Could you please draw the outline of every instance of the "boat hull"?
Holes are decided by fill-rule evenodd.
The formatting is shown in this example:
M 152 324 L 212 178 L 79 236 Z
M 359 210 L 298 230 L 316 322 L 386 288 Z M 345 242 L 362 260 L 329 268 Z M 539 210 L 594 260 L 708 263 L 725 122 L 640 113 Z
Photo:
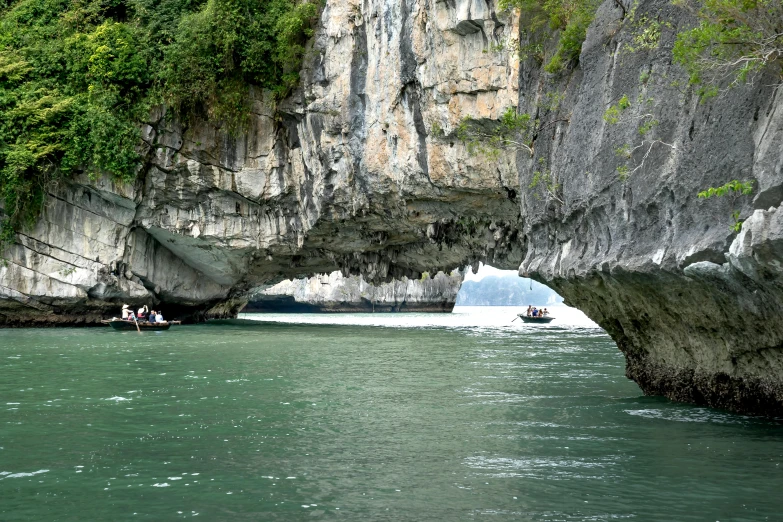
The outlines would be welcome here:
M 522 314 L 517 315 L 526 323 L 533 323 L 546 324 L 551 322 L 556 318 L 547 316 L 543 317 L 535 317 L 529 316 Z
M 132 321 L 118 320 L 108 321 L 108 323 L 114 330 L 137 331 L 137 323 Z M 170 329 L 171 324 L 167 322 L 161 323 L 155 323 L 139 322 L 138 325 L 140 331 L 162 331 Z

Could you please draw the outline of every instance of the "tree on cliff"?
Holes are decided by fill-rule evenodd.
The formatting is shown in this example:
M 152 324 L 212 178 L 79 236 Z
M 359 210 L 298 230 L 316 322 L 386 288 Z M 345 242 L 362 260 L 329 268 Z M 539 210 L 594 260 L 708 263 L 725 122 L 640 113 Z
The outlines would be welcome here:
M 701 87 L 701 93 L 714 96 L 720 89 L 753 80 L 768 67 L 775 67 L 779 76 L 783 78 L 783 3 L 779 0 L 707 0 L 699 4 L 692 0 L 678 0 L 678 4 L 695 12 L 699 22 L 697 27 L 679 34 L 673 50 L 674 60 L 684 66 L 690 75 L 690 82 Z
M 531 157 L 535 155 L 535 141 L 542 130 L 546 128 L 569 119 L 555 117 L 551 120 L 543 123 L 537 118 L 525 113 L 518 113 L 515 107 L 508 107 L 497 121 L 478 120 L 468 117 L 463 119 L 456 130 L 456 137 L 466 145 L 469 155 L 481 154 L 495 160 L 502 151 L 520 151 Z M 549 200 L 553 200 L 560 204 L 564 203 L 560 194 L 561 188 L 554 173 L 546 167 L 543 158 L 540 158 L 529 187 L 537 198 L 543 197 Z M 557 97 L 553 102 L 552 96 L 544 98 L 548 101 L 538 105 L 543 111 L 557 113 L 561 97 Z
M 519 48 L 521 58 L 533 57 L 548 73 L 556 74 L 577 63 L 587 31 L 601 2 L 597 0 L 499 0 L 500 9 L 514 8 L 520 12 L 521 28 L 527 43 Z M 546 45 L 551 42 L 556 42 L 556 45 Z
M 228 128 L 243 124 L 250 84 L 284 94 L 296 83 L 305 42 L 310 35 L 319 0 L 0 0 L 0 199 L 3 206 L 0 245 L 8 242 L 21 225 L 35 220 L 51 184 L 83 171 L 95 176 L 108 175 L 125 183 L 134 179 L 143 162 L 140 123 L 147 120 L 152 106 L 166 103 L 178 110 L 181 116 L 199 113 Z

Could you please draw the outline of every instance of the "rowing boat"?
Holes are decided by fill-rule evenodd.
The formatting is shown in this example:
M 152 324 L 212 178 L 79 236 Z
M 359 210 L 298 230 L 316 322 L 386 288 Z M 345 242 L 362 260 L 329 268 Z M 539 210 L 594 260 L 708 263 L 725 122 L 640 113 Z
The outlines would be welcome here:
M 111 326 L 113 329 L 118 330 L 136 331 L 137 329 L 140 331 L 164 331 L 169 329 L 172 324 L 179 324 L 179 321 L 157 323 L 151 323 L 144 321 L 137 322 L 119 319 L 101 321 Z
M 538 316 L 532 317 L 534 316 L 528 316 L 525 314 L 518 314 L 518 317 L 522 319 L 526 323 L 537 323 L 544 324 L 549 323 L 556 318 L 549 316 L 544 316 L 542 317 Z

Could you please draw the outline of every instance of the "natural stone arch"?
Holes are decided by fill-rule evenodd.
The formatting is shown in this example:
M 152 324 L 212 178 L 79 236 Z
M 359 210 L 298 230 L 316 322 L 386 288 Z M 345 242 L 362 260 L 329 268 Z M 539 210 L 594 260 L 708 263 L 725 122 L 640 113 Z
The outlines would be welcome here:
M 608 330 L 628 358 L 630 375 L 648 392 L 750 412 L 779 414 L 783 403 L 781 256 L 781 221 L 783 117 L 779 91 L 763 80 L 706 103 L 674 86 L 684 73 L 672 65 L 666 47 L 622 55 L 622 45 L 634 37 L 627 28 L 616 29 L 621 12 L 612 1 L 602 5 L 584 43 L 578 67 L 553 87 L 538 65 L 518 61 L 510 46 L 519 35 L 516 17 L 497 11 L 494 1 L 438 2 L 427 0 L 367 0 L 360 5 L 328 0 L 303 71 L 301 89 L 273 110 L 262 92 L 254 92 L 247 132 L 233 138 L 210 122 L 193 122 L 187 127 L 160 107 L 144 124 L 146 163 L 135 186 L 118 186 L 106 180 L 75 179 L 52 190 L 40 221 L 3 253 L 7 261 L 0 269 L 0 323 L 10 324 L 94 322 L 124 302 L 158 301 L 197 317 L 232 315 L 254 285 L 340 269 L 375 280 L 463 266 L 483 259 L 498 267 L 518 269 L 549 285 Z M 495 159 L 469 155 L 453 132 L 464 116 L 490 122 L 511 105 L 528 114 L 539 110 L 542 92 L 552 87 L 563 97 L 559 108 L 570 116 L 536 137 L 534 158 L 505 151 Z M 636 140 L 637 128 L 609 126 L 602 115 L 619 96 L 651 98 L 661 139 L 677 148 L 654 150 L 643 168 L 624 181 L 616 172 L 618 146 Z M 738 238 L 731 230 L 731 202 L 696 199 L 698 191 L 736 178 L 755 180 L 755 194 L 736 204 L 746 222 Z M 542 197 L 529 187 L 542 163 L 561 184 L 560 202 Z M 672 6 L 664 0 L 647 0 L 639 4 L 639 14 L 671 14 Z M 642 86 L 639 71 L 652 72 Z

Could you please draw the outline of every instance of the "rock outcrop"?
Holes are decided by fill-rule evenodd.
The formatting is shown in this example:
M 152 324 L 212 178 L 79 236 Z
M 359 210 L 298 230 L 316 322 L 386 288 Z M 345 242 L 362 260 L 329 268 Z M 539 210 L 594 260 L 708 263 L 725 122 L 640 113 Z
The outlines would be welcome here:
M 783 111 L 777 77 L 766 77 L 704 101 L 689 88 L 684 72 L 671 61 L 671 46 L 677 30 L 693 21 L 667 0 L 641 0 L 629 21 L 617 1 L 604 2 L 588 32 L 578 67 L 554 78 L 532 59 L 518 61 L 518 16 L 498 10 L 493 0 L 327 0 L 303 71 L 301 88 L 273 112 L 261 92 L 254 92 L 248 132 L 234 138 L 207 121 L 185 126 L 161 108 L 143 126 L 147 161 L 133 187 L 82 178 L 53 188 L 39 224 L 21 233 L 0 268 L 0 324 L 21 324 L 94 321 L 123 302 L 160 304 L 171 315 L 201 317 L 233 315 L 255 287 L 339 269 L 373 282 L 457 268 L 481 260 L 500 268 L 513 268 L 549 285 L 611 333 L 628 360 L 628 374 L 645 392 L 752 413 L 783 414 L 783 299 L 779 209 L 783 195 Z M 534 115 L 542 124 L 534 140 L 534 153 L 507 151 L 492 159 L 469 155 L 453 132 L 466 115 L 489 123 L 511 105 Z M 754 180 L 753 196 L 700 200 L 697 192 L 733 179 Z M 633 104 L 614 126 L 602 116 L 624 94 Z M 637 38 L 641 20 L 661 20 L 659 39 Z M 730 230 L 735 209 L 745 221 L 739 234 Z M 640 135 L 639 120 L 658 122 Z M 620 152 L 638 147 L 627 159 Z
M 518 37 L 516 18 L 481 0 L 469 2 L 327 2 L 305 66 L 301 90 L 273 111 L 264 93 L 252 91 L 248 132 L 233 137 L 206 120 L 187 126 L 161 108 L 142 127 L 146 163 L 133 187 L 82 177 L 53 188 L 38 225 L 19 234 L 19 241 L 3 254 L 7 262 L 0 270 L 0 325 L 94 322 L 123 304 L 151 303 L 179 317 L 217 317 L 236 314 L 252 289 L 286 279 L 333 272 L 360 273 L 371 283 L 407 276 L 417 280 L 423 271 L 451 270 L 483 259 L 517 268 L 524 252 L 518 237 L 520 218 L 516 196 L 518 180 L 513 152 L 492 161 L 469 156 L 460 143 L 430 135 L 435 122 L 448 133 L 466 116 L 493 119 L 518 100 L 518 61 L 510 52 L 490 49 Z
M 362 276 L 344 277 L 340 271 L 294 280 L 286 280 L 268 288 L 258 289 L 249 295 L 249 303 L 241 312 L 273 312 L 308 313 L 331 312 L 452 312 L 464 276 L 459 270 L 447 275 L 441 272 L 432 277 L 425 273 L 419 280 L 404 278 L 387 283 L 373 284 L 365 282 Z
M 537 142 L 536 161 L 542 159 L 562 184 L 563 203 L 540 200 L 523 191 L 521 200 L 528 250 L 520 270 L 546 283 L 608 331 L 627 358 L 627 375 L 647 393 L 744 412 L 783 415 L 783 297 L 779 210 L 783 194 L 783 105 L 775 76 L 760 77 L 753 85 L 737 86 L 710 100 L 700 99 L 688 85 L 682 70 L 671 62 L 671 48 L 676 32 L 692 23 L 687 14 L 665 1 L 640 2 L 636 14 L 637 19 L 670 21 L 670 28 L 663 24 L 658 45 L 632 52 L 639 30 L 632 24 L 620 25 L 621 12 L 614 3 L 604 2 L 583 46 L 579 70 L 571 78 L 564 101 L 571 123 Z M 632 102 L 631 113 L 651 113 L 657 125 L 648 136 L 640 136 L 639 124 L 611 124 L 603 118 L 604 111 L 625 94 Z M 698 199 L 698 192 L 734 179 L 755 181 L 754 195 L 717 199 Z M 615 152 L 624 144 L 635 146 L 645 140 L 661 140 L 650 148 L 644 145 L 629 163 L 633 169 L 644 160 L 644 166 L 623 180 L 615 169 L 625 161 Z M 531 108 L 530 93 L 547 80 L 534 68 L 522 71 L 521 106 Z M 745 221 L 739 234 L 731 230 L 734 209 Z M 532 180 L 531 167 L 521 169 L 521 187 Z

